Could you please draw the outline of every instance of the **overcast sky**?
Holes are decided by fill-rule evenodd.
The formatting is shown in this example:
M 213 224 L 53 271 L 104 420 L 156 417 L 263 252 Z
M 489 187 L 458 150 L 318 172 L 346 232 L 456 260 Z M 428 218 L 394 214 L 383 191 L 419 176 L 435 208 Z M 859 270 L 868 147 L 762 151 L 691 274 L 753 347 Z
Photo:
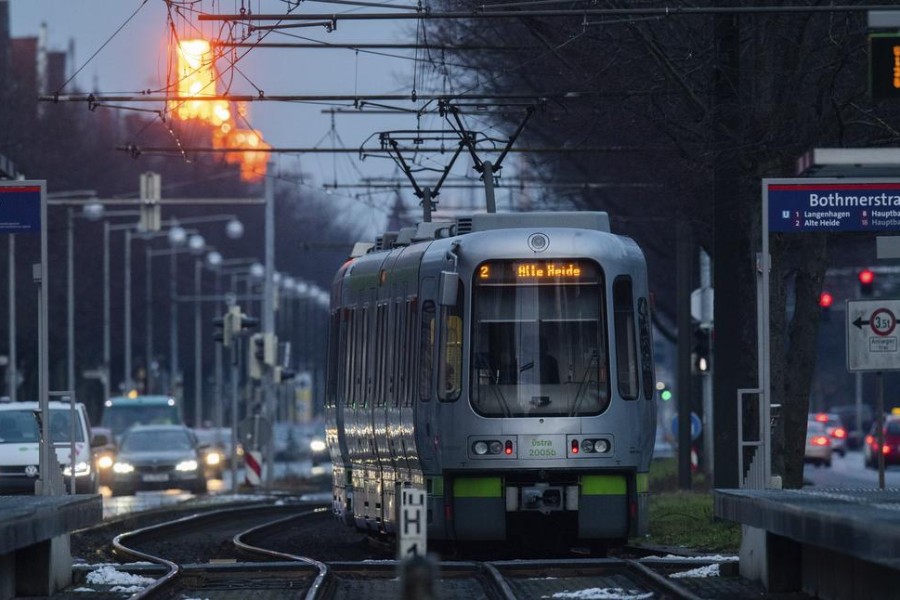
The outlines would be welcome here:
M 163 0 L 41 0 L 10 2 L 12 37 L 37 36 L 42 23 L 46 23 L 48 49 L 65 51 L 74 39 L 76 83 L 82 91 L 119 92 L 125 93 L 148 89 L 159 90 L 165 84 L 168 42 L 167 8 Z M 254 48 L 239 64 L 240 70 L 230 79 L 232 94 L 255 94 L 261 89 L 268 95 L 320 94 L 410 94 L 414 86 L 420 94 L 440 90 L 444 82 L 436 70 L 419 70 L 414 84 L 413 51 L 387 50 L 382 55 L 345 49 L 323 50 Z M 415 116 L 337 115 L 332 130 L 332 117 L 322 112 L 328 106 L 261 102 L 251 104 L 249 121 L 273 147 L 359 147 L 367 137 L 380 131 L 417 128 Z M 415 42 L 415 21 L 339 21 L 337 30 L 329 33 L 322 27 L 307 27 L 271 34 L 265 41 L 281 42 L 322 41 L 332 43 Z M 361 162 L 356 154 L 306 154 L 299 158 L 302 171 L 317 183 L 356 183 L 361 175 L 403 178 L 390 159 L 371 158 Z M 201 26 L 206 37 L 213 37 L 214 25 L 175 16 L 174 24 L 180 38 L 196 33 L 191 27 Z M 195 6 L 204 12 L 229 13 L 238 11 L 242 0 L 204 0 Z M 308 12 L 385 11 L 375 8 L 307 2 L 300 7 Z M 281 0 L 245 0 L 255 13 L 284 14 L 287 4 Z M 473 192 L 447 189 L 440 198 L 449 208 L 452 195 L 465 205 L 473 202 Z M 461 156 L 454 173 L 476 177 L 470 162 Z M 391 205 L 395 195 L 384 191 L 367 201 Z M 434 117 L 419 123 L 422 129 L 443 128 L 443 123 Z M 431 166 L 444 167 L 450 155 L 438 155 L 431 159 Z M 273 160 L 296 164 L 297 156 L 274 156 Z M 408 205 L 419 203 L 410 189 L 403 192 Z M 503 190 L 497 191 L 500 210 L 508 199 Z M 412 4 L 411 0 L 389 0 L 396 4 Z
M 48 49 L 65 51 L 74 39 L 76 82 L 82 91 L 131 92 L 164 87 L 168 36 L 166 4 L 161 0 L 43 0 L 10 3 L 12 37 L 37 36 L 42 23 L 46 23 Z M 232 92 L 255 94 L 258 88 L 270 95 L 295 94 L 361 94 L 409 93 L 412 88 L 413 63 L 398 56 L 412 56 L 410 51 L 392 51 L 394 58 L 347 50 L 256 49 L 239 62 L 240 70 L 232 79 Z M 341 146 L 358 147 L 369 134 L 387 129 L 416 128 L 413 117 L 393 118 L 385 116 L 338 115 L 333 132 L 330 115 L 321 113 L 326 106 L 267 103 L 251 104 L 250 122 L 275 147 Z M 381 22 L 341 22 L 337 31 L 328 34 L 322 26 L 290 30 L 291 35 L 329 42 L 386 42 L 411 41 L 404 33 L 414 25 Z M 348 165 L 354 163 L 369 174 L 394 172 L 391 161 L 368 159 L 361 164 L 354 154 L 333 159 L 326 155 L 309 155 L 301 161 L 304 170 L 323 182 L 342 181 L 353 175 Z M 254 12 L 284 13 L 286 5 L 279 0 L 252 0 Z M 199 5 L 206 11 L 231 12 L 240 6 L 240 0 L 206 1 Z M 303 5 L 314 11 L 344 11 L 349 7 L 312 3 Z M 183 19 L 175 18 L 179 36 L 188 36 L 191 32 Z M 304 41 L 284 34 L 271 34 L 269 41 Z M 211 35 L 213 25 L 205 24 L 205 33 Z

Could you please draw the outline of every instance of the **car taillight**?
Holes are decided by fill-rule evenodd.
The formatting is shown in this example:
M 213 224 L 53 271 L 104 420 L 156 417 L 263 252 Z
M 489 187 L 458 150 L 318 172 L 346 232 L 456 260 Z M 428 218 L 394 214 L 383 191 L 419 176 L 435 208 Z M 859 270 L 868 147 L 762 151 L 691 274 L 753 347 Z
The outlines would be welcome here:
M 819 422 L 823 422 L 823 423 L 828 421 L 828 416 L 825 414 L 820 413 L 815 415 L 815 420 Z
M 840 427 L 833 429 L 832 436 L 838 439 L 842 439 L 846 438 L 847 435 L 846 430 L 841 427 Z
M 888 455 L 892 452 L 892 448 L 890 445 L 886 444 L 882 446 L 882 452 L 884 455 Z
M 823 436 L 817 436 L 812 439 L 813 445 L 821 446 L 825 446 L 830 445 L 830 441 L 827 437 Z
M 870 446 L 874 445 L 874 437 L 871 435 L 866 435 L 865 439 L 865 443 Z

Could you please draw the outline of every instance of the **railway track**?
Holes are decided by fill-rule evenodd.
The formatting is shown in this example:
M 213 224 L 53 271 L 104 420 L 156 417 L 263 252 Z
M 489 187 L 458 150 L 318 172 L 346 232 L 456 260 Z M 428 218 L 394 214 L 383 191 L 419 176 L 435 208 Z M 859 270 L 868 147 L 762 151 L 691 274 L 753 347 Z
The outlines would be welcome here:
M 309 532 L 332 518 L 324 506 L 302 503 L 221 509 L 191 515 L 118 535 L 113 542 L 117 556 L 142 562 L 118 568 L 144 578 L 146 588 L 133 590 L 132 600 L 205 598 L 209 600 L 232 599 L 298 598 L 307 600 L 336 599 L 395 600 L 399 598 L 485 599 L 578 598 L 590 597 L 695 599 L 704 597 L 666 575 L 676 569 L 685 570 L 703 564 L 693 561 L 689 564 L 657 560 L 651 566 L 632 559 L 601 559 L 432 562 L 424 559 L 402 563 L 385 559 L 386 548 L 361 543 L 355 539 L 334 541 L 360 560 L 322 560 L 306 547 L 303 555 L 285 551 L 283 538 L 324 535 Z M 324 555 L 335 556 L 338 550 L 326 548 Z

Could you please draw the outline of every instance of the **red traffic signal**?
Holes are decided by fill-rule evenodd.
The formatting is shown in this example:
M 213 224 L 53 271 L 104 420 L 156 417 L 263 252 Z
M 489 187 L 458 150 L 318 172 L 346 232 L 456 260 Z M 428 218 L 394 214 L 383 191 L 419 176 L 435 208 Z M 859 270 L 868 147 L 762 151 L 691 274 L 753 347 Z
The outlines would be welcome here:
M 860 294 L 863 296 L 871 296 L 873 291 L 873 285 L 875 276 L 873 271 L 869 269 L 864 269 L 858 273 L 858 277 L 860 285 Z
M 820 293 L 818 304 L 822 308 L 830 308 L 833 303 L 833 295 L 826 291 Z

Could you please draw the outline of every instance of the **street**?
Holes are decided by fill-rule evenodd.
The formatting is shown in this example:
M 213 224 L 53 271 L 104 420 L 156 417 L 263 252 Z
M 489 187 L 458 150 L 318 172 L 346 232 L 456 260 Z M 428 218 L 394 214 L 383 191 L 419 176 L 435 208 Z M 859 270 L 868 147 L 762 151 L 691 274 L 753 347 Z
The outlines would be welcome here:
M 849 451 L 843 458 L 837 454 L 833 456 L 831 468 L 818 467 L 808 464 L 804 466 L 804 477 L 805 487 L 813 486 L 821 488 L 878 488 L 878 471 L 865 468 L 863 455 L 862 451 Z M 885 473 L 885 487 L 890 488 L 900 487 L 900 467 L 887 467 Z

